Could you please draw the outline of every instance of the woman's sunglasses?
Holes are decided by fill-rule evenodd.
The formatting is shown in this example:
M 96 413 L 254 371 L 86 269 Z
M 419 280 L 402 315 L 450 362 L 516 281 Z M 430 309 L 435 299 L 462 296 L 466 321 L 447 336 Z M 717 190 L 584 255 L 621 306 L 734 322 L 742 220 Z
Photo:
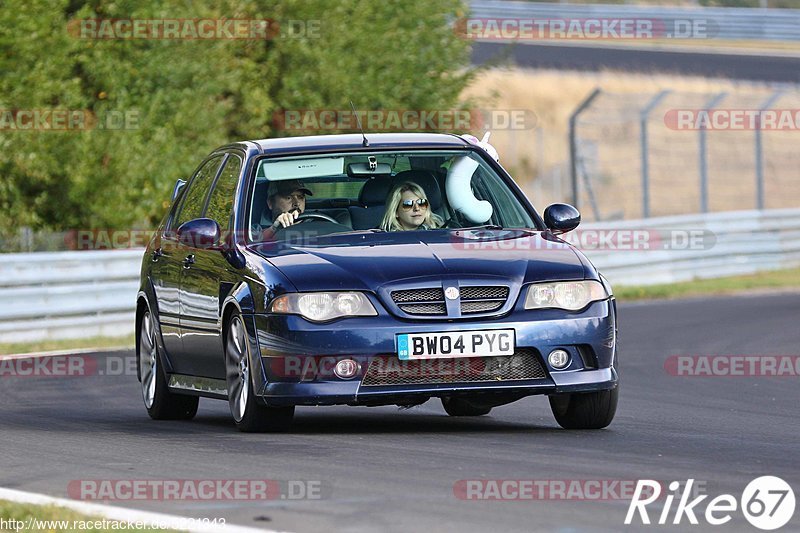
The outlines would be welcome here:
M 422 209 L 427 208 L 429 204 L 428 199 L 424 198 L 413 200 L 403 200 L 401 203 L 402 208 L 407 211 L 412 209 L 415 204 Z

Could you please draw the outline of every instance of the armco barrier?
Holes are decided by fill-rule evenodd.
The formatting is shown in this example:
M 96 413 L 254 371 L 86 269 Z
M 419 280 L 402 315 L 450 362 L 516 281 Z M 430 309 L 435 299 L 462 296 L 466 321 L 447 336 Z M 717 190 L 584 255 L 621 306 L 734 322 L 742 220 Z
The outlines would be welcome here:
M 0 254 L 0 343 L 101 336 L 129 336 L 134 330 L 134 308 L 142 250 L 102 251 L 13 254 Z M 713 246 L 696 249 L 644 251 L 638 250 L 585 250 L 586 254 L 614 285 L 644 285 L 741 274 L 800 266 L 800 209 L 728 212 L 700 215 L 687 215 L 582 225 L 580 230 L 702 230 L 713 237 Z
M 0 254 L 0 343 L 36 341 L 47 339 L 88 338 L 99 336 L 115 337 L 129 335 L 133 332 L 134 307 L 143 250 L 113 250 L 109 251 L 83 251 Z
M 673 7 L 628 5 L 540 3 L 536 2 L 500 0 L 473 0 L 470 4 L 470 17 L 488 19 L 571 19 L 578 20 L 601 19 L 633 19 L 702 21 L 709 30 L 708 39 L 720 39 L 736 41 L 743 40 L 800 41 L 800 34 L 797 30 L 800 25 L 800 9 L 721 8 L 705 7 Z

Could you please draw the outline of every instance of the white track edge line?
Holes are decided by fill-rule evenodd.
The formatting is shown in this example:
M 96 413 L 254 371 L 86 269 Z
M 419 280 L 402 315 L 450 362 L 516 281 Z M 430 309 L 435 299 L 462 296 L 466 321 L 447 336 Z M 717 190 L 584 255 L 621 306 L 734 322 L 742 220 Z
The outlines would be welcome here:
M 112 352 L 131 351 L 136 348 L 133 346 L 118 346 L 106 348 L 88 348 L 66 349 L 49 351 L 0 355 L 0 360 L 5 359 L 28 358 L 38 358 L 71 355 L 94 354 L 103 354 Z
M 221 531 L 228 533 L 281 533 L 275 530 L 264 529 L 228 524 L 201 524 L 196 523 L 191 527 L 186 527 L 190 517 L 184 517 L 99 504 L 53 497 L 42 494 L 0 487 L 0 500 L 7 500 L 15 503 L 39 505 L 52 505 L 69 509 L 91 516 L 100 516 L 111 520 L 136 522 L 155 523 L 173 529 L 195 533 L 215 533 Z

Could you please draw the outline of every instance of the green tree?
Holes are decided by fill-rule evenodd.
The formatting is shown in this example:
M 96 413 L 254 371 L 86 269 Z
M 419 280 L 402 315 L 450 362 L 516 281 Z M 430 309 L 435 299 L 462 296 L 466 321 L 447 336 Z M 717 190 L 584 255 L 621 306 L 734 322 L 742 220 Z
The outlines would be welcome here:
M 205 154 L 219 145 L 236 140 L 285 135 L 273 124 L 274 113 L 287 109 L 346 109 L 351 98 L 360 109 L 438 109 L 458 107 L 458 96 L 471 77 L 468 42 L 457 37 L 451 22 L 465 13 L 461 0 L 371 2 L 354 0 L 336 2 L 278 1 L 225 1 L 212 6 L 190 3 L 117 0 L 76 1 L 6 0 L 0 8 L 0 105 L 5 123 L 0 130 L 0 233 L 9 235 L 22 226 L 51 230 L 150 227 L 162 216 L 174 179 L 189 176 Z M 283 34 L 267 40 L 109 39 L 82 39 L 74 26 L 84 19 L 272 19 L 281 24 Z M 13 130 L 15 111 L 39 109 L 86 110 L 99 119 L 98 127 L 65 131 Z M 109 116 L 118 128 L 122 114 L 128 117 L 127 129 L 103 128 Z

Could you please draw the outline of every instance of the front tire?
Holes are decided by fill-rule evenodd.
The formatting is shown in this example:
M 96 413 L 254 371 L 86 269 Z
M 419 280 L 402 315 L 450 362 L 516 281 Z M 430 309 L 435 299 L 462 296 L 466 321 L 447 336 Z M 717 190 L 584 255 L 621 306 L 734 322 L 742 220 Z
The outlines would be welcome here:
M 444 397 L 441 400 L 444 409 L 449 416 L 482 416 L 488 414 L 491 410 L 493 408 L 473 403 L 469 399 Z
M 142 392 L 144 403 L 149 416 L 155 420 L 190 420 L 195 416 L 198 408 L 199 397 L 175 394 L 169 391 L 159 355 L 157 346 L 155 325 L 150 311 L 146 310 L 141 319 L 139 327 L 139 339 L 137 354 Z
M 225 356 L 226 376 L 229 404 L 234 421 L 239 430 L 245 432 L 262 432 L 286 430 L 291 424 L 294 413 L 294 407 L 275 407 L 263 405 L 259 403 L 253 390 L 249 352 L 249 345 L 247 341 L 245 328 L 240 315 L 235 314 L 228 323 L 225 341 Z
M 607 427 L 613 420 L 617 408 L 619 388 L 618 386 L 613 389 L 593 392 L 551 395 L 549 398 L 552 412 L 559 425 L 566 429 L 599 429 Z

